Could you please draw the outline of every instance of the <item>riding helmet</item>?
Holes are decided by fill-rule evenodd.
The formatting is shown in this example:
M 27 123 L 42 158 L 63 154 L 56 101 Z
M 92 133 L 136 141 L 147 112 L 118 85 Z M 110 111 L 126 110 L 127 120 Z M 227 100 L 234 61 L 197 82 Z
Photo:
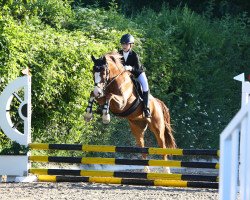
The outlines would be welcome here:
M 134 43 L 134 37 L 130 34 L 126 34 L 122 36 L 120 40 L 120 43 L 123 44 L 129 44 L 127 43 L 132 44 Z

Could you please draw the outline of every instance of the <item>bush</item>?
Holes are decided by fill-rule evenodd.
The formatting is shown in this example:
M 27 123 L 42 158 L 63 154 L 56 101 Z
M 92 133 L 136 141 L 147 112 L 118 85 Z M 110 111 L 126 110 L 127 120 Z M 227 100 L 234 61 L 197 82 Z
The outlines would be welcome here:
M 103 126 L 97 115 L 89 125 L 83 121 L 83 115 L 86 107 L 90 92 L 93 88 L 91 55 L 100 56 L 118 48 L 121 35 L 129 32 L 136 37 L 135 49 L 141 57 L 149 80 L 151 93 L 156 97 L 164 101 L 170 109 L 176 139 L 180 148 L 218 148 L 219 140 L 219 134 L 240 107 L 240 84 L 235 83 L 232 78 L 242 72 L 246 71 L 249 66 L 249 18 L 244 14 L 237 17 L 226 16 L 221 19 L 210 19 L 194 13 L 187 8 L 179 8 L 170 10 L 167 6 L 158 12 L 146 9 L 137 15 L 130 18 L 124 16 L 117 11 L 115 4 L 108 10 L 97 8 L 76 8 L 72 10 L 66 1 L 46 1 L 38 0 L 23 4 L 31 11 L 21 19 L 11 11 L 11 5 L 5 7 L 0 19 L 0 64 L 1 90 L 12 80 L 19 76 L 22 68 L 30 67 L 32 75 L 32 136 L 34 142 L 61 143 L 105 144 L 118 145 L 134 145 L 135 141 L 128 128 L 128 123 L 124 120 L 113 117 L 111 126 Z M 10 146 L 5 136 L 0 133 L 1 147 Z M 147 145 L 151 146 L 155 145 L 155 141 L 151 136 L 147 136 Z
M 145 32 L 145 41 L 143 45 L 146 50 L 145 59 L 145 64 L 149 78 L 152 93 L 156 96 L 164 100 L 169 106 L 172 116 L 172 120 L 176 134 L 177 143 L 182 147 L 218 148 L 219 142 L 219 135 L 240 107 L 240 84 L 233 82 L 233 77 L 240 73 L 245 72 L 249 63 L 249 25 L 249 18 L 244 14 L 235 18 L 227 16 L 220 20 L 216 19 L 211 20 L 192 12 L 187 8 L 171 10 L 165 7 L 158 13 L 148 10 L 143 11 L 136 19 L 136 23 L 140 25 Z

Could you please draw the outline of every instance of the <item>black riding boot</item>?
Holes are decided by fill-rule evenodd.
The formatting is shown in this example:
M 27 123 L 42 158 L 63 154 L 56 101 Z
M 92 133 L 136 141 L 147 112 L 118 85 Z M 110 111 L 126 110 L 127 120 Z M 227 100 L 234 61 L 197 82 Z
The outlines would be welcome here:
M 146 118 L 151 118 L 151 115 L 149 105 L 149 100 L 148 95 L 149 97 L 149 92 L 147 91 L 148 92 L 143 92 L 143 103 L 144 107 L 143 111 Z

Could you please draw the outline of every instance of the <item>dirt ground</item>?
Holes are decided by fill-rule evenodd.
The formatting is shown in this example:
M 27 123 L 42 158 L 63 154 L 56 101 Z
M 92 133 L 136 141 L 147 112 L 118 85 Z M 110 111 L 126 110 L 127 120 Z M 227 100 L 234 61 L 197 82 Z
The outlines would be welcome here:
M 121 185 L 94 184 L 92 183 L 41 183 L 35 182 L 37 183 L 0 183 L 0 200 L 65 200 L 69 199 L 78 200 L 87 199 L 102 200 L 106 199 L 113 200 L 131 200 L 129 199 L 137 200 L 141 199 L 174 200 L 215 200 L 219 199 L 219 194 L 217 189 L 184 188 L 161 187 L 151 186 L 143 186 Z

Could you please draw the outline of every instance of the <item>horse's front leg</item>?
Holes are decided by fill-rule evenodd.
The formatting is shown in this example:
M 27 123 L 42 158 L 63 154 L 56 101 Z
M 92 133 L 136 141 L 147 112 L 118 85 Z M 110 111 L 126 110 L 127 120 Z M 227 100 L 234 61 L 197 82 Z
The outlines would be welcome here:
M 87 122 L 91 121 L 93 117 L 93 113 L 92 110 L 93 104 L 95 100 L 95 98 L 91 92 L 90 98 L 88 102 L 88 105 L 86 109 L 86 112 L 84 116 L 84 120 Z
M 104 124 L 108 124 L 110 122 L 110 118 L 109 109 L 111 100 L 115 102 L 117 106 L 114 107 L 114 109 L 118 112 L 123 109 L 126 105 L 127 101 L 126 100 L 123 96 L 116 95 L 112 93 L 110 93 L 106 95 L 106 99 L 105 103 L 103 107 L 103 112 L 102 119 Z
M 103 107 L 102 114 L 102 120 L 104 124 L 109 124 L 111 120 L 110 117 L 109 110 L 110 102 L 110 98 L 107 98 L 105 103 Z

